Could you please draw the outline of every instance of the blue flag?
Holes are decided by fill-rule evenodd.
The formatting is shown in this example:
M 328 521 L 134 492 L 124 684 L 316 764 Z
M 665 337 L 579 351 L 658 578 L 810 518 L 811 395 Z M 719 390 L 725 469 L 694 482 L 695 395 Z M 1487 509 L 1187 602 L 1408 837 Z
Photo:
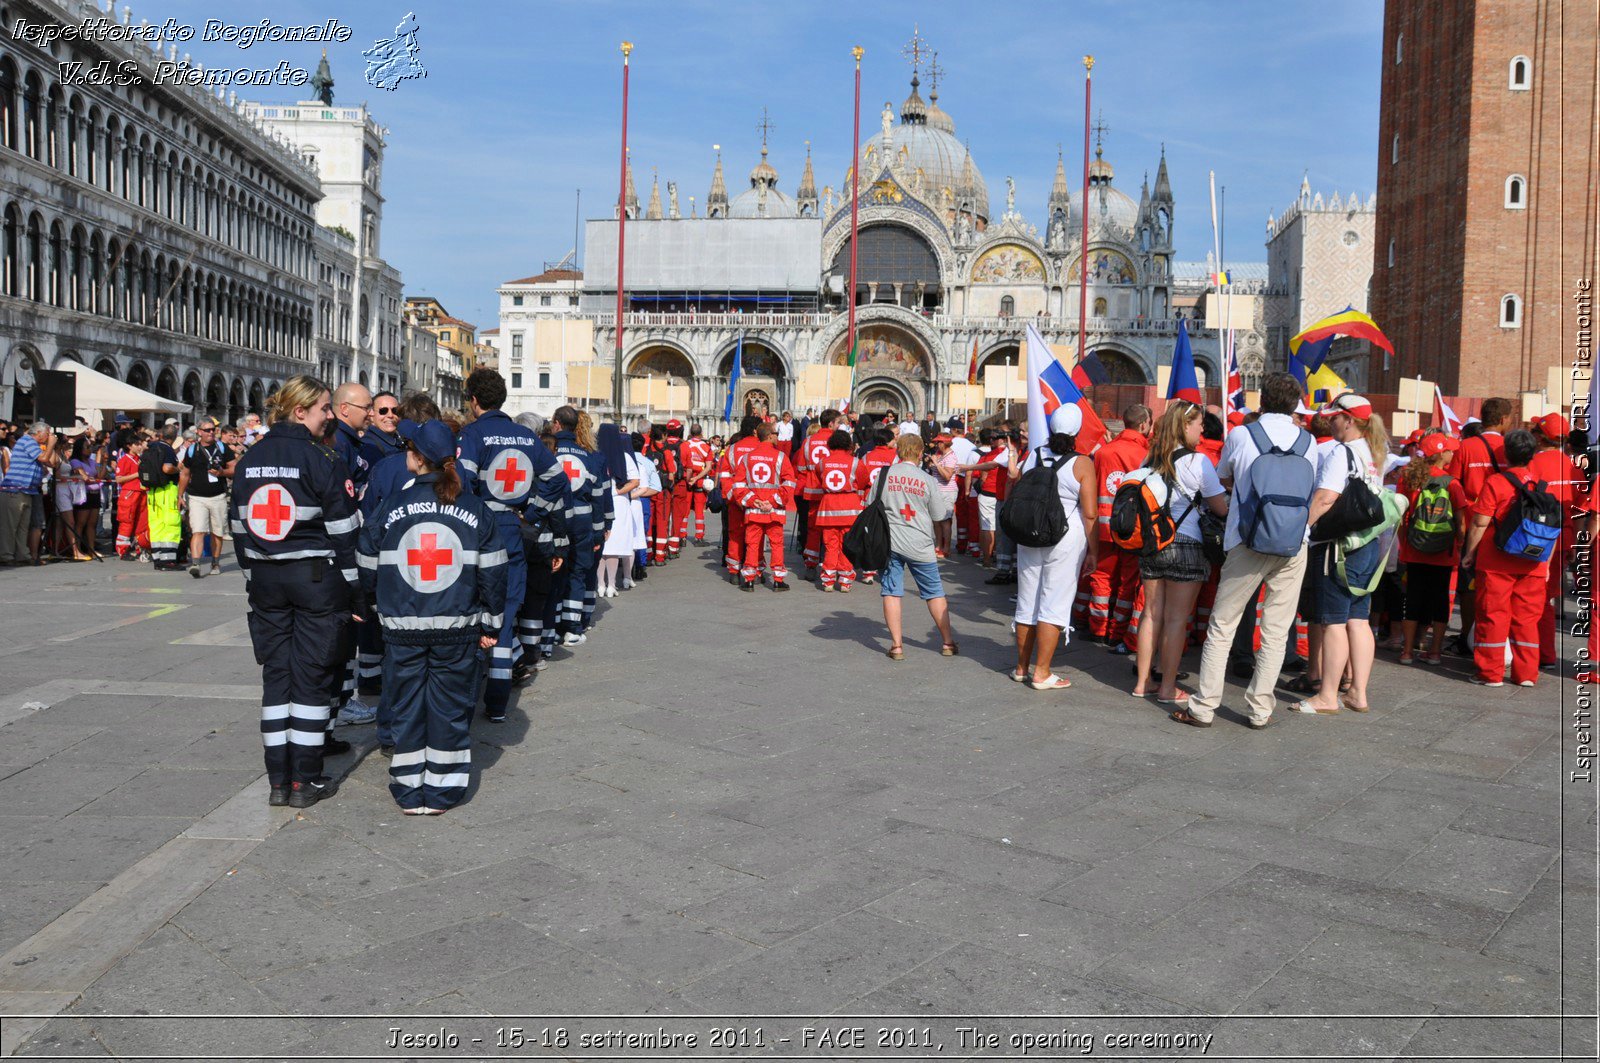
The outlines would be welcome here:
M 1198 405 L 1203 404 L 1204 399 L 1198 383 L 1198 379 L 1185 319 L 1180 318 L 1178 334 L 1172 360 L 1166 399 L 1170 401 L 1176 399 L 1185 400 Z
M 729 389 L 725 402 L 724 421 L 730 421 L 738 385 L 742 375 L 742 347 L 743 337 L 741 333 L 737 345 L 735 362 L 730 376 Z

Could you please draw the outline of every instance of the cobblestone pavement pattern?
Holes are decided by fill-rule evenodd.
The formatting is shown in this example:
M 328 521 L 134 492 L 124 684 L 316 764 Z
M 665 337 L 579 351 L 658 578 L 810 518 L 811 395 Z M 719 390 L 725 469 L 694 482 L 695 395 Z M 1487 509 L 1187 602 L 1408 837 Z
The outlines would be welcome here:
M 0 572 L 0 897 L 0 1014 L 57 1017 L 5 1020 L 4 1052 L 22 1055 L 325 1054 L 381 1057 L 391 1023 L 304 1015 L 634 1014 L 641 1029 L 680 1015 L 760 1016 L 766 1053 L 800 1050 L 808 1016 L 889 1015 L 961 1058 L 959 1026 L 1206 1038 L 1206 1058 L 1347 1054 L 1370 1058 L 1534 1054 L 1594 1058 L 1594 1021 L 1558 1018 L 1595 1010 L 1595 790 L 1564 784 L 1563 725 L 1577 688 L 1546 679 L 1536 691 L 1474 689 L 1459 666 L 1441 672 L 1379 664 L 1368 716 L 1279 717 L 1257 734 L 1226 712 L 1208 732 L 1174 726 L 1154 704 L 1129 698 L 1128 662 L 1082 646 L 1058 658 L 1076 682 L 1070 692 L 1036 693 L 1005 681 L 1008 604 L 970 563 L 947 565 L 962 656 L 945 659 L 912 600 L 904 663 L 886 660 L 876 593 L 741 595 L 715 577 L 711 550 L 676 562 L 603 610 L 598 632 L 519 694 L 506 724 L 475 723 L 476 794 L 440 819 L 403 819 L 388 796 L 383 758 L 360 758 L 336 799 L 299 814 L 265 807 L 256 712 L 259 678 L 244 634 L 242 581 L 235 571 L 199 582 L 114 563 Z M 963 1013 L 1085 1016 L 1040 1023 L 949 1018 Z M 258 1016 L 230 1021 L 160 1018 L 171 1014 Z M 347 730 L 366 754 L 371 727 Z

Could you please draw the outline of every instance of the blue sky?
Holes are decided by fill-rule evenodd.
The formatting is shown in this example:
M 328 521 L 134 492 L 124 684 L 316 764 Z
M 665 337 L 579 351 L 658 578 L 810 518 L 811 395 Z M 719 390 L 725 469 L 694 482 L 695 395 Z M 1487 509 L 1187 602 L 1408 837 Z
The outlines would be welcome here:
M 851 154 L 851 46 L 864 46 L 862 139 L 876 131 L 882 103 L 906 98 L 910 69 L 900 53 L 916 22 L 945 72 L 939 97 L 988 181 L 993 214 L 1003 209 L 1006 176 L 1015 177 L 1019 211 L 1040 227 L 1059 142 L 1074 186 L 1081 177 L 1083 125 L 1082 54 L 1095 54 L 1094 107 L 1110 128 L 1105 147 L 1121 188 L 1134 197 L 1165 143 L 1174 191 L 1179 258 L 1201 259 L 1211 245 L 1206 171 L 1225 187 L 1226 257 L 1262 261 L 1265 220 L 1291 203 L 1305 170 L 1318 192 L 1371 195 L 1376 179 L 1382 0 L 1330 0 L 1316 5 L 1245 0 L 1223 5 L 1187 0 L 1071 0 L 1067 3 L 857 5 L 605 2 L 440 3 L 428 0 L 365 3 L 162 0 L 146 6 L 134 0 L 134 18 L 202 23 L 224 9 L 230 22 L 307 23 L 337 17 L 354 30 L 351 42 L 329 48 L 337 103 L 366 102 L 390 134 L 386 153 L 384 255 L 402 270 L 408 294 L 434 294 L 453 313 L 488 328 L 494 324 L 496 285 L 561 257 L 573 245 L 574 191 L 582 188 L 584 217 L 608 216 L 616 195 L 621 39 L 634 41 L 629 135 L 639 195 L 647 198 L 652 167 L 701 205 L 710 186 L 714 143 L 722 144 L 730 188 L 736 195 L 759 156 L 758 120 L 765 105 L 774 128 L 770 159 L 789 194 L 801 178 L 806 140 L 811 140 L 818 184 L 840 185 Z M 365 84 L 361 53 L 410 11 L 415 10 L 427 78 L 386 91 Z M 314 69 L 318 45 L 260 43 L 247 50 L 197 40 L 180 46 L 208 65 L 273 66 L 280 58 Z M 292 89 L 253 89 L 262 102 L 293 102 Z

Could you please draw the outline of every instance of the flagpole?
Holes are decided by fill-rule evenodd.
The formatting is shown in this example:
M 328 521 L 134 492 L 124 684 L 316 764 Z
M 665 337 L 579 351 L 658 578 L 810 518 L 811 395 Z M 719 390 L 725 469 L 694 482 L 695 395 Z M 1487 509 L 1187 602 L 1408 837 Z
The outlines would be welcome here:
M 1082 214 L 1080 265 L 1080 308 L 1077 358 L 1081 362 L 1085 356 L 1086 336 L 1088 265 L 1087 251 L 1089 227 L 1089 206 L 1091 98 L 1092 69 L 1096 59 L 1091 55 L 1085 55 L 1082 60 L 1086 71 L 1085 80 L 1084 164 L 1080 215 Z
M 860 132 L 861 62 L 865 49 L 858 45 L 851 50 L 855 61 L 854 89 L 852 179 L 849 289 L 847 305 L 848 310 L 847 357 L 850 367 L 850 380 L 846 406 L 853 402 L 857 338 L 856 327 L 857 267 L 859 204 Z
M 1234 338 L 1231 317 L 1231 277 L 1226 269 L 1223 257 L 1225 246 L 1225 186 L 1222 186 L 1219 197 L 1218 251 L 1219 271 L 1223 276 L 1223 311 L 1225 331 L 1225 346 L 1231 360 Z
M 628 40 L 620 45 L 623 59 L 620 172 L 618 202 L 618 226 L 616 320 L 616 336 L 613 389 L 614 417 L 618 423 L 622 423 L 623 393 L 623 379 L 624 307 L 625 297 L 623 279 L 625 244 L 626 194 L 628 152 L 627 141 L 630 57 L 633 46 Z

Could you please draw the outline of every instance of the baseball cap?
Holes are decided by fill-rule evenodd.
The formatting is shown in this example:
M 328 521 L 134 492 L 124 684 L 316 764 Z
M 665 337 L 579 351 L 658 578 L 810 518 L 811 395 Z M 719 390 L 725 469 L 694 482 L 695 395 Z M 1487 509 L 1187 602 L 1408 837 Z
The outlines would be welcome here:
M 1411 446 L 1420 443 L 1424 437 L 1424 431 L 1420 428 L 1412 431 L 1403 441 L 1402 446 Z
M 948 443 L 953 441 L 953 437 L 950 435 L 945 433 L 941 433 L 935 436 L 934 436 L 932 441 L 936 443 L 943 442 Z
M 964 427 L 964 423 L 960 417 L 952 416 L 946 421 L 946 427 L 953 429 L 960 429 Z
M 1564 441 L 1571 430 L 1570 425 L 1566 418 L 1559 413 L 1549 413 L 1530 422 L 1530 427 L 1549 441 L 1560 443 Z
M 1074 404 L 1061 406 L 1051 414 L 1048 420 L 1049 428 L 1052 433 L 1058 433 L 1068 435 L 1076 435 L 1082 427 L 1083 421 L 1083 413 L 1080 407 Z
M 431 464 L 437 465 L 456 456 L 455 442 L 449 429 L 442 421 L 434 420 L 420 423 L 406 418 L 397 425 L 397 434 L 411 445 Z
M 1347 392 L 1337 397 L 1322 407 L 1321 412 L 1325 414 L 1345 413 L 1358 420 L 1369 420 L 1373 414 L 1373 409 L 1369 400 L 1352 392 Z
M 671 418 L 666 423 L 665 428 L 669 430 L 678 429 L 682 429 L 682 422 L 675 418 Z
M 126 412 L 118 411 L 114 416 L 114 424 L 129 424 L 133 423 L 132 419 Z
M 1245 423 L 1246 417 L 1246 412 L 1235 410 L 1227 413 L 1227 424 L 1231 427 L 1240 427 Z
M 1460 441 L 1441 431 L 1424 436 L 1420 443 L 1422 454 L 1426 457 L 1431 458 L 1443 452 L 1454 452 L 1460 450 Z

